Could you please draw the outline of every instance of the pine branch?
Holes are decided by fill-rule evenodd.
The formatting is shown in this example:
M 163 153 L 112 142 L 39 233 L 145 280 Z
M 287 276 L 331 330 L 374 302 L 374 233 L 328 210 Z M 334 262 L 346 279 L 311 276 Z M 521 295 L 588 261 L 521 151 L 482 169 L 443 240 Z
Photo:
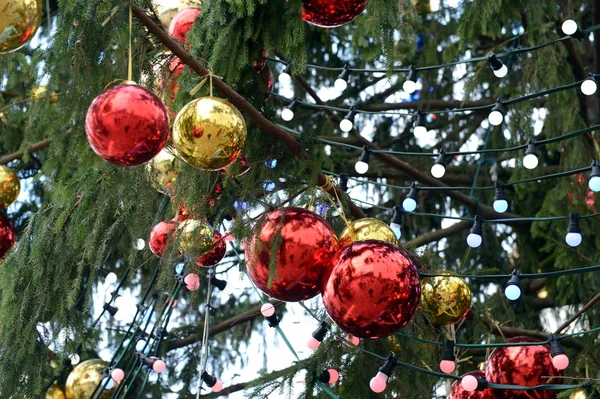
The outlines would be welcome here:
M 48 147 L 52 143 L 52 139 L 49 138 L 38 142 L 34 144 L 29 148 L 27 149 L 26 153 L 29 154 L 39 151 Z M 3 156 L 0 160 L 0 165 L 6 164 L 14 160 L 19 159 L 25 156 L 25 151 L 19 151 L 14 153 Z
M 459 233 L 471 227 L 471 221 L 462 221 L 447 228 L 434 231 L 424 234 L 418 237 L 403 244 L 403 247 L 410 248 L 417 248 L 432 242 L 438 241 L 442 239 Z

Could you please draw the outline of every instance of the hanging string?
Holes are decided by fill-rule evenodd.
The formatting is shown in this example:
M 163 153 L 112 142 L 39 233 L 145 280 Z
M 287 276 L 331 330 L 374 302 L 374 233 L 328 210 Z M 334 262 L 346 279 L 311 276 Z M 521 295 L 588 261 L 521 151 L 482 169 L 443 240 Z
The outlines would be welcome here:
M 132 46 L 133 24 L 133 0 L 129 0 L 129 37 L 128 60 L 128 81 L 133 81 L 133 53 Z
M 200 370 L 198 376 L 198 381 L 197 388 L 196 399 L 199 399 L 203 383 L 202 375 L 206 369 L 206 366 L 208 358 L 207 356 L 210 312 L 210 301 L 212 290 L 212 285 L 210 282 L 211 278 L 214 273 L 214 267 L 208 272 L 208 284 L 205 309 L 203 332 L 202 340 L 200 350 Z

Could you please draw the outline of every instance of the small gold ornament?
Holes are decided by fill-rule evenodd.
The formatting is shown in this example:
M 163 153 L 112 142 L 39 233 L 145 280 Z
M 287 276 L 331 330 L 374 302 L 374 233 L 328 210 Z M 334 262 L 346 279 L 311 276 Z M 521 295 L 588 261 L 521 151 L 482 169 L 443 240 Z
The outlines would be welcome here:
M 421 283 L 421 296 L 422 308 L 429 316 L 434 324 L 443 325 L 448 325 L 456 323 L 464 318 L 470 309 L 472 296 L 468 284 L 461 278 L 453 276 L 454 273 L 447 271 L 439 271 L 442 276 L 428 277 L 424 278 Z
M 216 231 L 206 223 L 199 220 L 191 219 L 187 219 L 179 225 L 177 231 L 178 243 L 180 252 L 194 259 L 198 258 L 208 253 L 214 247 L 214 236 Z
M 570 394 L 569 399 L 587 399 L 587 394 L 585 390 L 580 388 L 581 389 L 577 389 Z
M 245 121 L 240 112 L 228 102 L 220 98 L 214 97 L 203 97 L 190 102 L 179 112 L 173 124 L 173 142 L 178 152 L 184 161 L 190 165 L 203 170 L 215 171 L 226 167 L 232 164 L 242 152 L 247 136 Z
M 0 165 L 0 208 L 6 208 L 10 205 L 15 202 L 19 195 L 20 191 L 20 182 L 18 177 L 14 171 L 10 168 L 4 165 Z
M 197 7 L 201 6 L 202 2 L 195 0 L 153 0 L 152 2 L 158 15 L 160 22 L 168 31 L 171 21 L 175 15 L 181 11 L 186 8 Z
M 42 9 L 42 0 L 0 0 L 0 54 L 6 54 L 17 50 L 26 45 L 34 36 L 41 23 Z
M 104 378 L 102 371 L 108 366 L 108 362 L 98 359 L 91 359 L 78 364 L 71 372 L 68 377 L 65 386 L 65 393 L 66 399 L 86 399 L 90 398 L 99 382 Z M 115 385 L 110 389 L 105 389 L 99 399 L 111 399 L 119 383 L 111 380 Z
M 374 240 L 384 241 L 393 245 L 398 245 L 398 241 L 395 234 L 387 224 L 375 218 L 364 218 L 351 221 L 340 235 L 340 247 L 347 245 L 355 241 Z
M 179 171 L 179 162 L 175 149 L 170 147 L 165 147 L 151 160 L 145 165 L 145 170 L 147 178 L 156 190 L 164 194 L 174 195 L 173 186 Z
M 31 97 L 35 101 L 44 100 L 48 100 L 51 105 L 55 105 L 58 101 L 58 94 L 54 93 L 49 93 L 48 87 L 43 85 L 39 85 L 34 87 L 31 91 Z
M 53 384 L 54 385 L 50 386 L 46 392 L 45 399 L 66 399 L 64 391 L 57 385 Z

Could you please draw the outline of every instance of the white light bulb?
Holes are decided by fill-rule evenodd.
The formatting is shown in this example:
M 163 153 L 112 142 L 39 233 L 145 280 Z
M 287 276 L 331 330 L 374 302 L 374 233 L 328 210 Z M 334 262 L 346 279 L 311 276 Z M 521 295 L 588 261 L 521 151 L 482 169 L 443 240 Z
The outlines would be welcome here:
M 494 75 L 499 78 L 502 78 L 506 76 L 508 72 L 508 69 L 506 65 L 504 63 L 501 68 L 493 71 Z
M 291 121 L 294 117 L 294 113 L 291 109 L 287 108 L 284 108 L 281 113 L 281 118 L 285 121 Z
M 353 122 L 347 119 L 343 119 L 340 123 L 339 125 L 341 130 L 344 132 L 349 132 L 353 127 Z
M 482 243 L 482 239 L 481 235 L 473 233 L 470 233 L 467 238 L 467 243 L 471 248 L 475 248 L 479 247 Z
M 146 340 L 142 339 L 141 339 L 137 341 L 135 347 L 137 352 L 140 352 L 145 349 L 144 348 L 146 345 Z
M 529 169 L 533 169 L 537 167 L 539 160 L 538 162 L 538 157 L 534 154 L 526 154 L 523 160 L 523 164 L 525 168 Z
M 364 174 L 368 171 L 369 167 L 368 163 L 362 161 L 358 161 L 357 163 L 356 161 L 355 168 L 356 172 L 360 174 Z
M 102 386 L 105 387 L 106 390 L 111 390 L 115 387 L 115 383 L 113 379 L 110 377 L 104 377 L 102 381 Z
M 589 96 L 595 94 L 597 90 L 597 83 L 594 79 L 590 79 L 588 78 L 583 81 L 581 85 L 581 90 L 583 94 Z
M 72 366 L 78 365 L 81 360 L 79 355 L 75 353 L 75 354 L 70 355 L 69 358 Z
M 334 82 L 334 85 L 335 89 L 341 92 L 345 90 L 346 89 L 348 85 L 346 81 L 346 80 L 339 78 Z
M 415 126 L 413 132 L 416 138 L 424 138 L 427 133 L 427 128 L 424 126 Z
M 595 192 L 599 192 L 600 190 L 600 176 L 595 176 L 591 177 L 588 184 L 590 189 Z
M 576 247 L 580 245 L 582 241 L 582 237 L 580 233 L 572 232 L 570 232 L 566 234 L 565 240 L 568 245 L 572 247 Z
M 562 24 L 561 28 L 564 34 L 567 35 L 572 35 L 576 32 L 578 28 L 577 24 L 574 20 L 570 19 L 566 19 Z
M 502 124 L 504 118 L 503 114 L 499 111 L 493 110 L 495 111 L 490 112 L 488 119 L 489 123 L 494 126 L 498 126 Z
M 494 200 L 493 206 L 494 210 L 499 213 L 503 213 L 507 211 L 508 209 L 508 203 L 505 199 Z
M 284 72 L 285 73 L 281 73 L 278 78 L 279 83 L 283 84 L 287 84 L 291 83 L 291 77 L 288 73 Z
M 437 164 L 435 164 L 432 166 L 431 171 L 432 176 L 439 179 L 440 178 L 442 178 L 445 174 L 446 169 L 445 169 L 444 165 L 435 163 Z
M 411 80 L 406 80 L 403 84 L 403 89 L 406 93 L 411 94 L 415 92 L 417 87 L 417 83 Z
M 137 250 L 143 250 L 145 248 L 146 244 L 144 239 L 140 238 L 139 237 L 136 241 L 136 245 L 135 246 Z
M 514 284 L 510 284 L 512 285 L 508 285 L 505 289 L 505 294 L 506 298 L 512 301 L 517 300 L 521 295 L 521 290 L 519 286 Z
M 395 234 L 398 239 L 400 239 L 402 234 L 401 231 L 401 225 L 393 222 L 390 225 L 390 226 L 392 230 Z
M 404 199 L 402 205 L 403 209 L 409 212 L 411 212 L 415 211 L 417 207 L 417 203 L 415 199 L 410 197 L 408 197 Z
M 117 280 L 117 275 L 113 272 L 111 272 L 106 276 L 105 281 L 106 283 L 110 285 L 115 284 Z

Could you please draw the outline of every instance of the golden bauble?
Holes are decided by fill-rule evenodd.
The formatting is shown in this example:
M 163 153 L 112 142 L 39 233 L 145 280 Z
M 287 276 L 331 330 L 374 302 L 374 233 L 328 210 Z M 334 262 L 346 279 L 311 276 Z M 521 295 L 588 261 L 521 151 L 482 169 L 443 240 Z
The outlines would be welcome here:
M 64 391 L 57 385 L 55 384 L 51 386 L 50 386 L 46 392 L 45 399 L 66 399 Z
M 242 152 L 247 136 L 246 124 L 240 112 L 226 100 L 214 97 L 204 97 L 192 101 L 183 107 L 177 116 L 173 124 L 173 142 L 182 159 L 190 165 L 203 170 L 215 171 L 226 167 L 232 164 Z
M 340 247 L 347 245 L 355 241 L 374 240 L 384 241 L 393 245 L 398 245 L 398 241 L 396 235 L 386 223 L 374 218 L 365 218 L 355 220 L 349 223 L 339 236 Z
M 145 165 L 145 170 L 147 178 L 156 190 L 164 194 L 174 194 L 173 185 L 180 168 L 175 148 L 165 147 L 151 160 Z
M 71 372 L 68 377 L 65 386 L 65 393 L 66 399 L 89 399 L 99 383 L 103 378 L 103 370 L 108 366 L 108 362 L 98 359 L 91 359 L 78 364 Z M 115 382 L 115 386 L 111 390 L 105 389 L 99 399 L 111 399 L 119 383 Z
M 206 223 L 202 221 L 194 219 L 187 219 L 178 226 L 177 233 L 178 243 L 180 252 L 194 259 L 198 258 L 208 253 L 214 247 L 214 238 L 215 232 L 213 228 Z
M 456 323 L 464 318 L 470 309 L 472 296 L 468 284 L 461 278 L 453 276 L 454 273 L 447 271 L 441 271 L 437 274 L 444 274 L 441 276 L 429 277 L 424 278 L 421 283 L 421 295 L 422 309 L 427 313 L 434 324 L 443 325 L 448 325 Z
M 43 100 L 48 100 L 51 105 L 55 105 L 58 101 L 58 95 L 55 93 L 49 93 L 48 87 L 43 85 L 39 85 L 34 87 L 31 91 L 31 97 L 34 101 Z
M 153 0 L 152 2 L 158 15 L 160 21 L 167 31 L 170 25 L 171 21 L 176 14 L 186 8 L 191 8 L 193 7 L 200 8 L 202 3 L 197 0 Z
M 20 182 L 18 177 L 14 171 L 8 167 L 4 165 L 0 165 L 0 208 L 6 208 L 10 205 L 15 202 L 19 195 L 20 191 Z
M 19 49 L 27 44 L 34 36 L 41 23 L 42 9 L 42 0 L 0 0 L 0 54 L 9 53 Z

